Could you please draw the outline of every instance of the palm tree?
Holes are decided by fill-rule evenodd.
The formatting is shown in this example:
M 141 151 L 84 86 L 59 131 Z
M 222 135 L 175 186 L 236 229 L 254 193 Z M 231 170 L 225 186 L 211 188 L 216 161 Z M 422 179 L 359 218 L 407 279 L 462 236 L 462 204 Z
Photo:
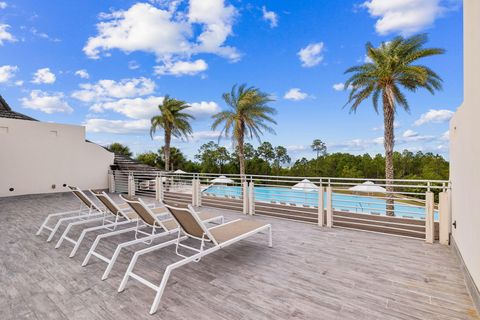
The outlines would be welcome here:
M 189 120 L 195 119 L 193 116 L 183 111 L 191 107 L 183 101 L 174 99 L 166 95 L 162 103 L 158 107 L 160 114 L 151 118 L 151 125 L 150 134 L 152 138 L 157 129 L 162 128 L 164 131 L 164 145 L 163 152 L 164 150 L 165 170 L 170 171 L 170 151 L 171 137 L 173 136 L 177 138 L 188 138 L 192 133 L 192 129 Z
M 239 86 L 234 85 L 229 93 L 224 93 L 222 97 L 229 108 L 229 110 L 222 111 L 212 116 L 214 120 L 212 126 L 212 130 L 216 130 L 221 124 L 223 128 L 220 136 L 231 137 L 238 153 L 241 176 L 245 174 L 244 143 L 246 138 L 257 138 L 259 142 L 264 130 L 274 134 L 275 132 L 267 123 L 277 124 L 271 116 L 277 113 L 275 109 L 266 105 L 270 102 L 274 101 L 265 93 L 254 87 L 248 87 L 244 84 Z
M 442 54 L 445 50 L 438 48 L 423 48 L 428 39 L 425 34 L 404 38 L 399 36 L 388 42 L 384 42 L 377 48 L 370 43 L 366 44 L 367 57 L 372 61 L 361 65 L 352 67 L 346 70 L 345 74 L 351 74 L 350 78 L 345 82 L 345 88 L 351 89 L 347 105 L 351 104 L 351 111 L 355 112 L 360 104 L 371 96 L 374 109 L 378 114 L 378 102 L 380 97 L 382 98 L 384 121 L 385 172 L 387 185 L 387 191 L 390 195 L 387 204 L 387 214 L 393 215 L 393 199 L 391 195 L 394 187 L 390 184 L 394 178 L 393 156 L 394 142 L 394 120 L 397 104 L 409 112 L 409 104 L 401 88 L 414 92 L 421 87 L 434 94 L 436 90 L 442 90 L 442 79 L 432 70 L 424 65 L 414 64 L 417 60 L 425 57 Z
M 311 147 L 314 152 L 316 152 L 316 162 L 315 166 L 316 174 L 318 174 L 318 161 L 320 154 L 322 155 L 326 155 L 327 149 L 325 144 L 322 140 L 318 139 L 315 139 L 312 143 Z

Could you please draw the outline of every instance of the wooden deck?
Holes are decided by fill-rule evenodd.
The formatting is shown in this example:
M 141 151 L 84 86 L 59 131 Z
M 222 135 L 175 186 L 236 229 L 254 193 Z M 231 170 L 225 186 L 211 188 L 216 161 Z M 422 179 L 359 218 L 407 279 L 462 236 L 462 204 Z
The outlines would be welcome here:
M 106 282 L 99 279 L 107 265 L 94 258 L 86 268 L 79 266 L 94 238 L 90 236 L 73 259 L 67 258 L 72 246 L 66 242 L 58 249 L 54 249 L 54 243 L 46 243 L 46 233 L 41 236 L 34 235 L 44 217 L 51 212 L 78 207 L 77 201 L 70 194 L 0 198 L 0 301 L 1 319 L 210 319 L 479 319 L 468 294 L 458 262 L 450 248 L 436 244 L 428 245 L 419 240 L 337 228 L 327 229 L 308 224 L 262 216 L 253 217 L 273 224 L 274 248 L 267 248 L 264 235 L 258 235 L 175 271 L 168 284 L 157 315 L 149 316 L 148 311 L 154 296 L 154 291 L 133 280 L 129 282 L 124 293 L 116 293 L 119 283 L 134 250 L 145 246 L 139 245 L 123 253 Z M 178 259 L 170 248 L 142 256 L 135 270 L 151 280 L 160 281 L 165 265 Z M 227 220 L 245 217 L 238 212 L 210 209 L 223 213 Z M 115 240 L 104 242 L 101 251 L 113 251 Z M 116 238 L 125 241 L 129 236 Z

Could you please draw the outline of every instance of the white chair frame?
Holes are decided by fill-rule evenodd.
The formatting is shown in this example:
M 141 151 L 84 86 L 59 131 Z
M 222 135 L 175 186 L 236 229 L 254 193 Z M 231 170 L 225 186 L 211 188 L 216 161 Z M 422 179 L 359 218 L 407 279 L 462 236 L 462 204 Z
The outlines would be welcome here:
M 270 224 L 265 225 L 256 229 L 238 236 L 222 243 L 218 243 L 209 231 L 240 220 L 239 219 L 218 225 L 208 229 L 198 216 L 191 205 L 188 205 L 188 209 L 174 208 L 177 210 L 188 211 L 202 228 L 204 233 L 202 239 L 187 233 L 182 228 L 182 232 L 179 232 L 177 239 L 166 242 L 135 252 L 119 287 L 118 292 L 124 291 L 130 277 L 131 277 L 157 292 L 150 309 L 150 314 L 154 314 L 157 310 L 162 296 L 171 273 L 173 270 L 191 262 L 199 262 L 202 257 L 224 248 L 239 241 L 261 232 L 267 232 L 268 242 L 269 247 L 273 247 L 272 234 L 272 229 Z M 134 267 L 139 257 L 144 254 L 163 248 L 170 245 L 176 245 L 175 253 L 183 258 L 183 259 L 167 266 L 161 281 L 158 286 L 133 272 Z M 189 238 L 195 239 L 201 241 L 199 249 L 182 244 L 181 241 Z M 190 256 L 186 256 L 179 253 L 179 246 L 188 249 L 196 253 Z M 213 247 L 205 249 L 205 242 L 213 243 Z M 164 205 L 168 208 L 172 208 L 168 205 Z
M 104 215 L 104 212 L 93 202 L 86 195 L 83 191 L 76 187 L 70 186 L 71 191 L 80 201 L 80 208 L 76 210 L 49 214 L 45 219 L 36 234 L 37 236 L 41 234 L 44 229 L 48 230 L 50 233 L 47 239 L 47 242 L 51 242 L 51 241 L 58 230 L 63 223 L 66 222 L 78 220 L 83 221 L 87 221 L 98 218 Z M 57 221 L 54 226 L 49 226 L 48 223 L 51 218 L 55 218 L 60 217 Z M 80 198 L 75 192 L 79 192 L 85 199 Z
M 143 243 L 149 246 L 155 239 L 164 237 L 178 233 L 180 230 L 179 228 L 168 230 L 153 212 L 150 212 L 151 216 L 156 218 L 157 223 L 159 223 L 160 227 L 150 226 L 145 223 L 140 219 L 137 220 L 137 225 L 134 227 L 124 229 L 104 234 L 98 235 L 91 247 L 84 260 L 81 266 L 86 266 L 89 262 L 92 256 L 94 256 L 107 263 L 107 267 L 104 272 L 101 279 L 106 281 L 122 249 L 137 244 Z M 118 244 L 111 258 L 109 258 L 95 251 L 100 241 L 103 239 L 122 234 L 128 232 L 135 232 L 135 239 Z M 218 216 L 204 221 L 205 223 L 219 221 L 224 224 L 224 216 Z M 152 229 L 150 233 L 140 230 L 149 226 Z M 149 209 L 142 199 L 137 199 L 141 204 L 148 209 Z M 120 195 L 121 198 L 128 202 L 129 201 Z M 167 241 L 167 245 L 169 245 L 171 241 Z M 144 236 L 139 237 L 140 234 Z M 163 244 L 161 242 L 158 246 Z

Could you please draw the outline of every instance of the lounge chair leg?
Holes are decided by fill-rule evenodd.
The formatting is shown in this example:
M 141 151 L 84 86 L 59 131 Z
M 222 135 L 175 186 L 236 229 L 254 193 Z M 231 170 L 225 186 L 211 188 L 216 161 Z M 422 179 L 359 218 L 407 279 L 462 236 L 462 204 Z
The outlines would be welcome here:
M 111 271 L 121 250 L 124 246 L 123 247 L 121 243 L 120 245 L 118 245 L 113 255 L 108 264 L 106 269 L 103 274 L 101 280 L 105 280 L 108 278 L 109 274 Z
M 48 222 L 50 218 L 50 214 L 44 221 L 37 232 L 36 233 L 37 236 L 40 235 L 45 226 L 47 226 L 47 222 Z
M 67 235 L 71 228 L 72 228 L 73 224 L 74 223 L 70 223 L 64 231 L 62 235 L 58 241 L 57 242 L 55 246 L 55 249 L 58 249 Z
M 171 266 L 172 265 L 168 266 L 162 278 L 162 280 L 156 294 L 150 310 L 149 312 L 151 315 L 155 314 L 158 309 L 159 304 L 169 278 L 171 271 Z
M 129 265 L 125 274 L 119 287 L 118 292 L 120 292 L 124 291 L 125 288 L 131 273 L 137 261 L 139 256 L 139 252 L 137 251 L 134 255 Z
M 55 225 L 55 226 L 52 230 L 47 240 L 47 242 L 51 242 L 51 241 L 53 238 L 55 234 L 59 228 L 62 222 L 63 222 L 62 219 L 59 219 Z
M 77 240 L 74 247 L 71 252 L 69 256 L 70 258 L 74 257 L 74 256 L 76 253 L 88 230 L 86 229 L 84 229 L 81 234 L 79 238 Z
M 85 258 L 82 263 L 82 267 L 86 266 L 87 265 L 92 254 L 96 248 L 98 244 L 101 239 L 101 235 L 97 236 L 94 242 L 88 252 Z

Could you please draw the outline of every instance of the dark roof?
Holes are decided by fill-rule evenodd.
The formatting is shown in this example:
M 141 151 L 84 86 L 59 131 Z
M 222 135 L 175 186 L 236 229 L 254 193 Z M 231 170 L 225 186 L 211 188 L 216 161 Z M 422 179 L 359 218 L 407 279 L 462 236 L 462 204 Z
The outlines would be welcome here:
M 11 108 L 1 95 L 0 96 L 0 118 L 6 118 L 24 120 L 35 121 L 39 121 L 35 119 L 20 113 L 13 111 Z
M 114 156 L 114 164 L 112 169 L 116 170 L 133 171 L 157 171 L 160 169 L 144 164 L 143 164 L 138 161 L 124 155 L 119 154 L 115 153 Z

